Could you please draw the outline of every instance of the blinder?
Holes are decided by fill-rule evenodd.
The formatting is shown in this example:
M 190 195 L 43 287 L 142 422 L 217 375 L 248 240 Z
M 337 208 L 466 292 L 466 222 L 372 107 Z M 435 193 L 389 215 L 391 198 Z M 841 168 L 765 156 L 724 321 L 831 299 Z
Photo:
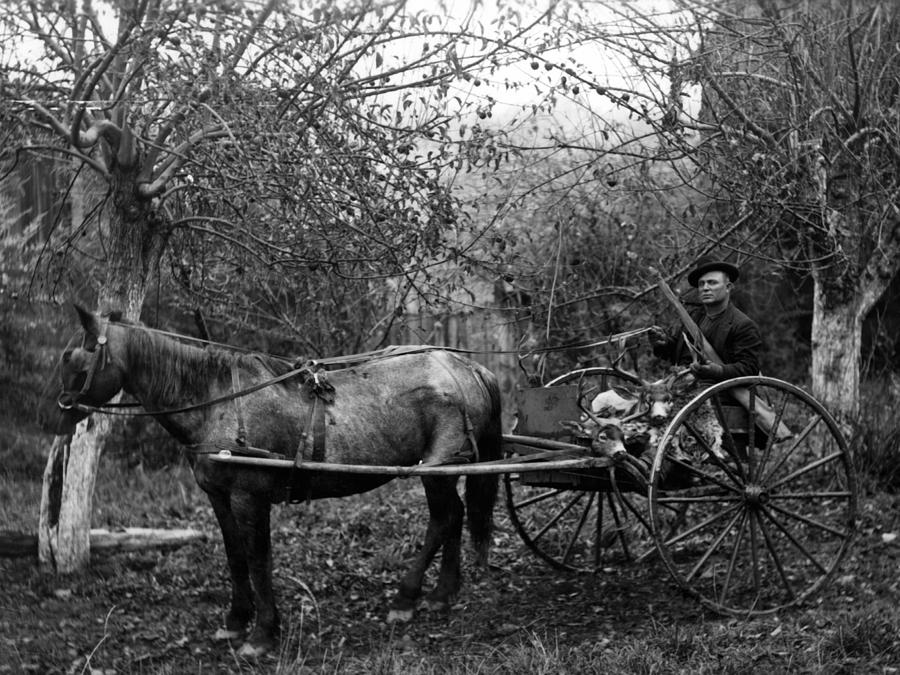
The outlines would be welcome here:
M 108 354 L 106 347 L 108 341 L 106 333 L 109 321 L 108 315 L 100 318 L 99 332 L 96 338 L 96 343 L 93 349 L 87 349 L 87 340 L 88 336 L 86 331 L 82 337 L 81 349 L 90 355 L 90 360 L 84 372 L 84 382 L 78 390 L 66 388 L 61 369 L 60 374 L 62 389 L 56 401 L 62 410 L 70 410 L 74 408 L 79 408 L 79 402 L 89 391 L 97 373 L 107 366 Z M 70 354 L 70 350 L 65 350 L 64 354 Z

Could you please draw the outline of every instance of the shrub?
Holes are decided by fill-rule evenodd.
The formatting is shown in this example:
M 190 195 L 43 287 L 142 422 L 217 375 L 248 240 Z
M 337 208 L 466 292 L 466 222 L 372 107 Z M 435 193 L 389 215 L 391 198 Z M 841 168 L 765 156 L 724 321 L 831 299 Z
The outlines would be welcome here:
M 861 412 L 856 432 L 851 440 L 851 444 L 862 488 L 871 493 L 883 490 L 895 492 L 900 488 L 900 419 L 895 410 L 896 401 L 900 401 L 900 378 L 895 373 L 891 375 L 865 382 L 861 392 Z

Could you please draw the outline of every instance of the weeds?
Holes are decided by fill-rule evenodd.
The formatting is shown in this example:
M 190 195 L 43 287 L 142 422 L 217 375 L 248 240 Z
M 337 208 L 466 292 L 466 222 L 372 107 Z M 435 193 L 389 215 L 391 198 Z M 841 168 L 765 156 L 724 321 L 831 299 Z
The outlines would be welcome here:
M 874 613 L 870 611 L 855 611 L 843 616 L 837 621 L 828 637 L 823 640 L 820 648 L 824 663 L 835 663 L 863 661 L 870 664 L 879 661 L 885 663 L 900 663 L 900 624 L 896 615 L 883 610 Z
M 861 392 L 861 413 L 856 435 L 851 441 L 852 448 L 861 485 L 869 494 L 884 490 L 894 492 L 900 490 L 900 417 L 896 413 L 895 405 L 900 399 L 900 381 L 894 376 L 868 381 Z
M 596 575 L 574 576 L 563 586 L 557 574 L 529 556 L 498 509 L 494 557 L 507 563 L 483 584 L 464 586 L 460 605 L 447 617 L 424 616 L 420 622 L 397 630 L 383 625 L 384 607 L 425 529 L 426 511 L 419 481 L 396 481 L 376 493 L 273 509 L 277 585 L 287 614 L 281 652 L 265 662 L 251 664 L 231 656 L 226 647 L 209 642 L 229 598 L 223 547 L 208 503 L 183 460 L 155 468 L 149 461 L 134 465 L 119 455 L 103 454 L 94 496 L 94 526 L 199 526 L 213 535 L 207 542 L 163 554 L 117 555 L 96 563 L 83 579 L 59 580 L 24 567 L 3 567 L 4 588 L 0 593 L 0 667 L 8 657 L 13 668 L 72 665 L 75 652 L 80 666 L 124 672 L 220 672 L 258 674 L 493 675 L 595 673 L 691 674 L 888 672 L 900 659 L 900 612 L 896 587 L 897 549 L 881 536 L 899 531 L 887 499 L 867 499 L 861 545 L 848 557 L 845 581 L 825 589 L 820 607 L 753 621 L 706 618 L 696 606 L 678 607 L 670 584 L 641 575 L 641 565 Z M 38 443 L 24 432 L 0 454 L 0 529 L 35 531 L 44 461 Z M 869 486 L 898 484 L 898 423 L 894 415 L 871 404 L 857 447 L 857 460 L 869 478 Z M 641 584 L 654 584 L 651 599 L 641 598 Z M 870 401 L 882 400 L 890 392 L 869 390 Z M 111 605 L 117 606 L 115 622 L 107 614 Z M 57 596 L 62 583 L 70 595 Z

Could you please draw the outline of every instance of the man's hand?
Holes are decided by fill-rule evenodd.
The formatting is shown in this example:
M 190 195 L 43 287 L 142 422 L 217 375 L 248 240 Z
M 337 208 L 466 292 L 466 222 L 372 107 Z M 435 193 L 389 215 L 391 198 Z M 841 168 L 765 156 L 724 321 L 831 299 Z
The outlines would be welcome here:
M 665 330 L 658 326 L 654 325 L 649 328 L 648 337 L 651 346 L 665 346 L 669 341 L 669 337 Z
M 693 374 L 700 380 L 717 381 L 723 379 L 724 373 L 724 368 L 722 365 L 715 363 L 711 363 L 701 364 L 696 362 L 691 364 L 690 369 Z

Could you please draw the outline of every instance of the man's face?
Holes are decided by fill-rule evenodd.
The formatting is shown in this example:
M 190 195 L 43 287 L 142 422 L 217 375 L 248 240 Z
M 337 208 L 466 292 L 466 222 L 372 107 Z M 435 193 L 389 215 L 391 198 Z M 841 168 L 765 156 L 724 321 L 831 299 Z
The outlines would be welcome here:
M 721 271 L 716 270 L 705 273 L 699 278 L 697 286 L 701 303 L 705 305 L 716 305 L 728 299 L 732 285 L 726 273 Z

